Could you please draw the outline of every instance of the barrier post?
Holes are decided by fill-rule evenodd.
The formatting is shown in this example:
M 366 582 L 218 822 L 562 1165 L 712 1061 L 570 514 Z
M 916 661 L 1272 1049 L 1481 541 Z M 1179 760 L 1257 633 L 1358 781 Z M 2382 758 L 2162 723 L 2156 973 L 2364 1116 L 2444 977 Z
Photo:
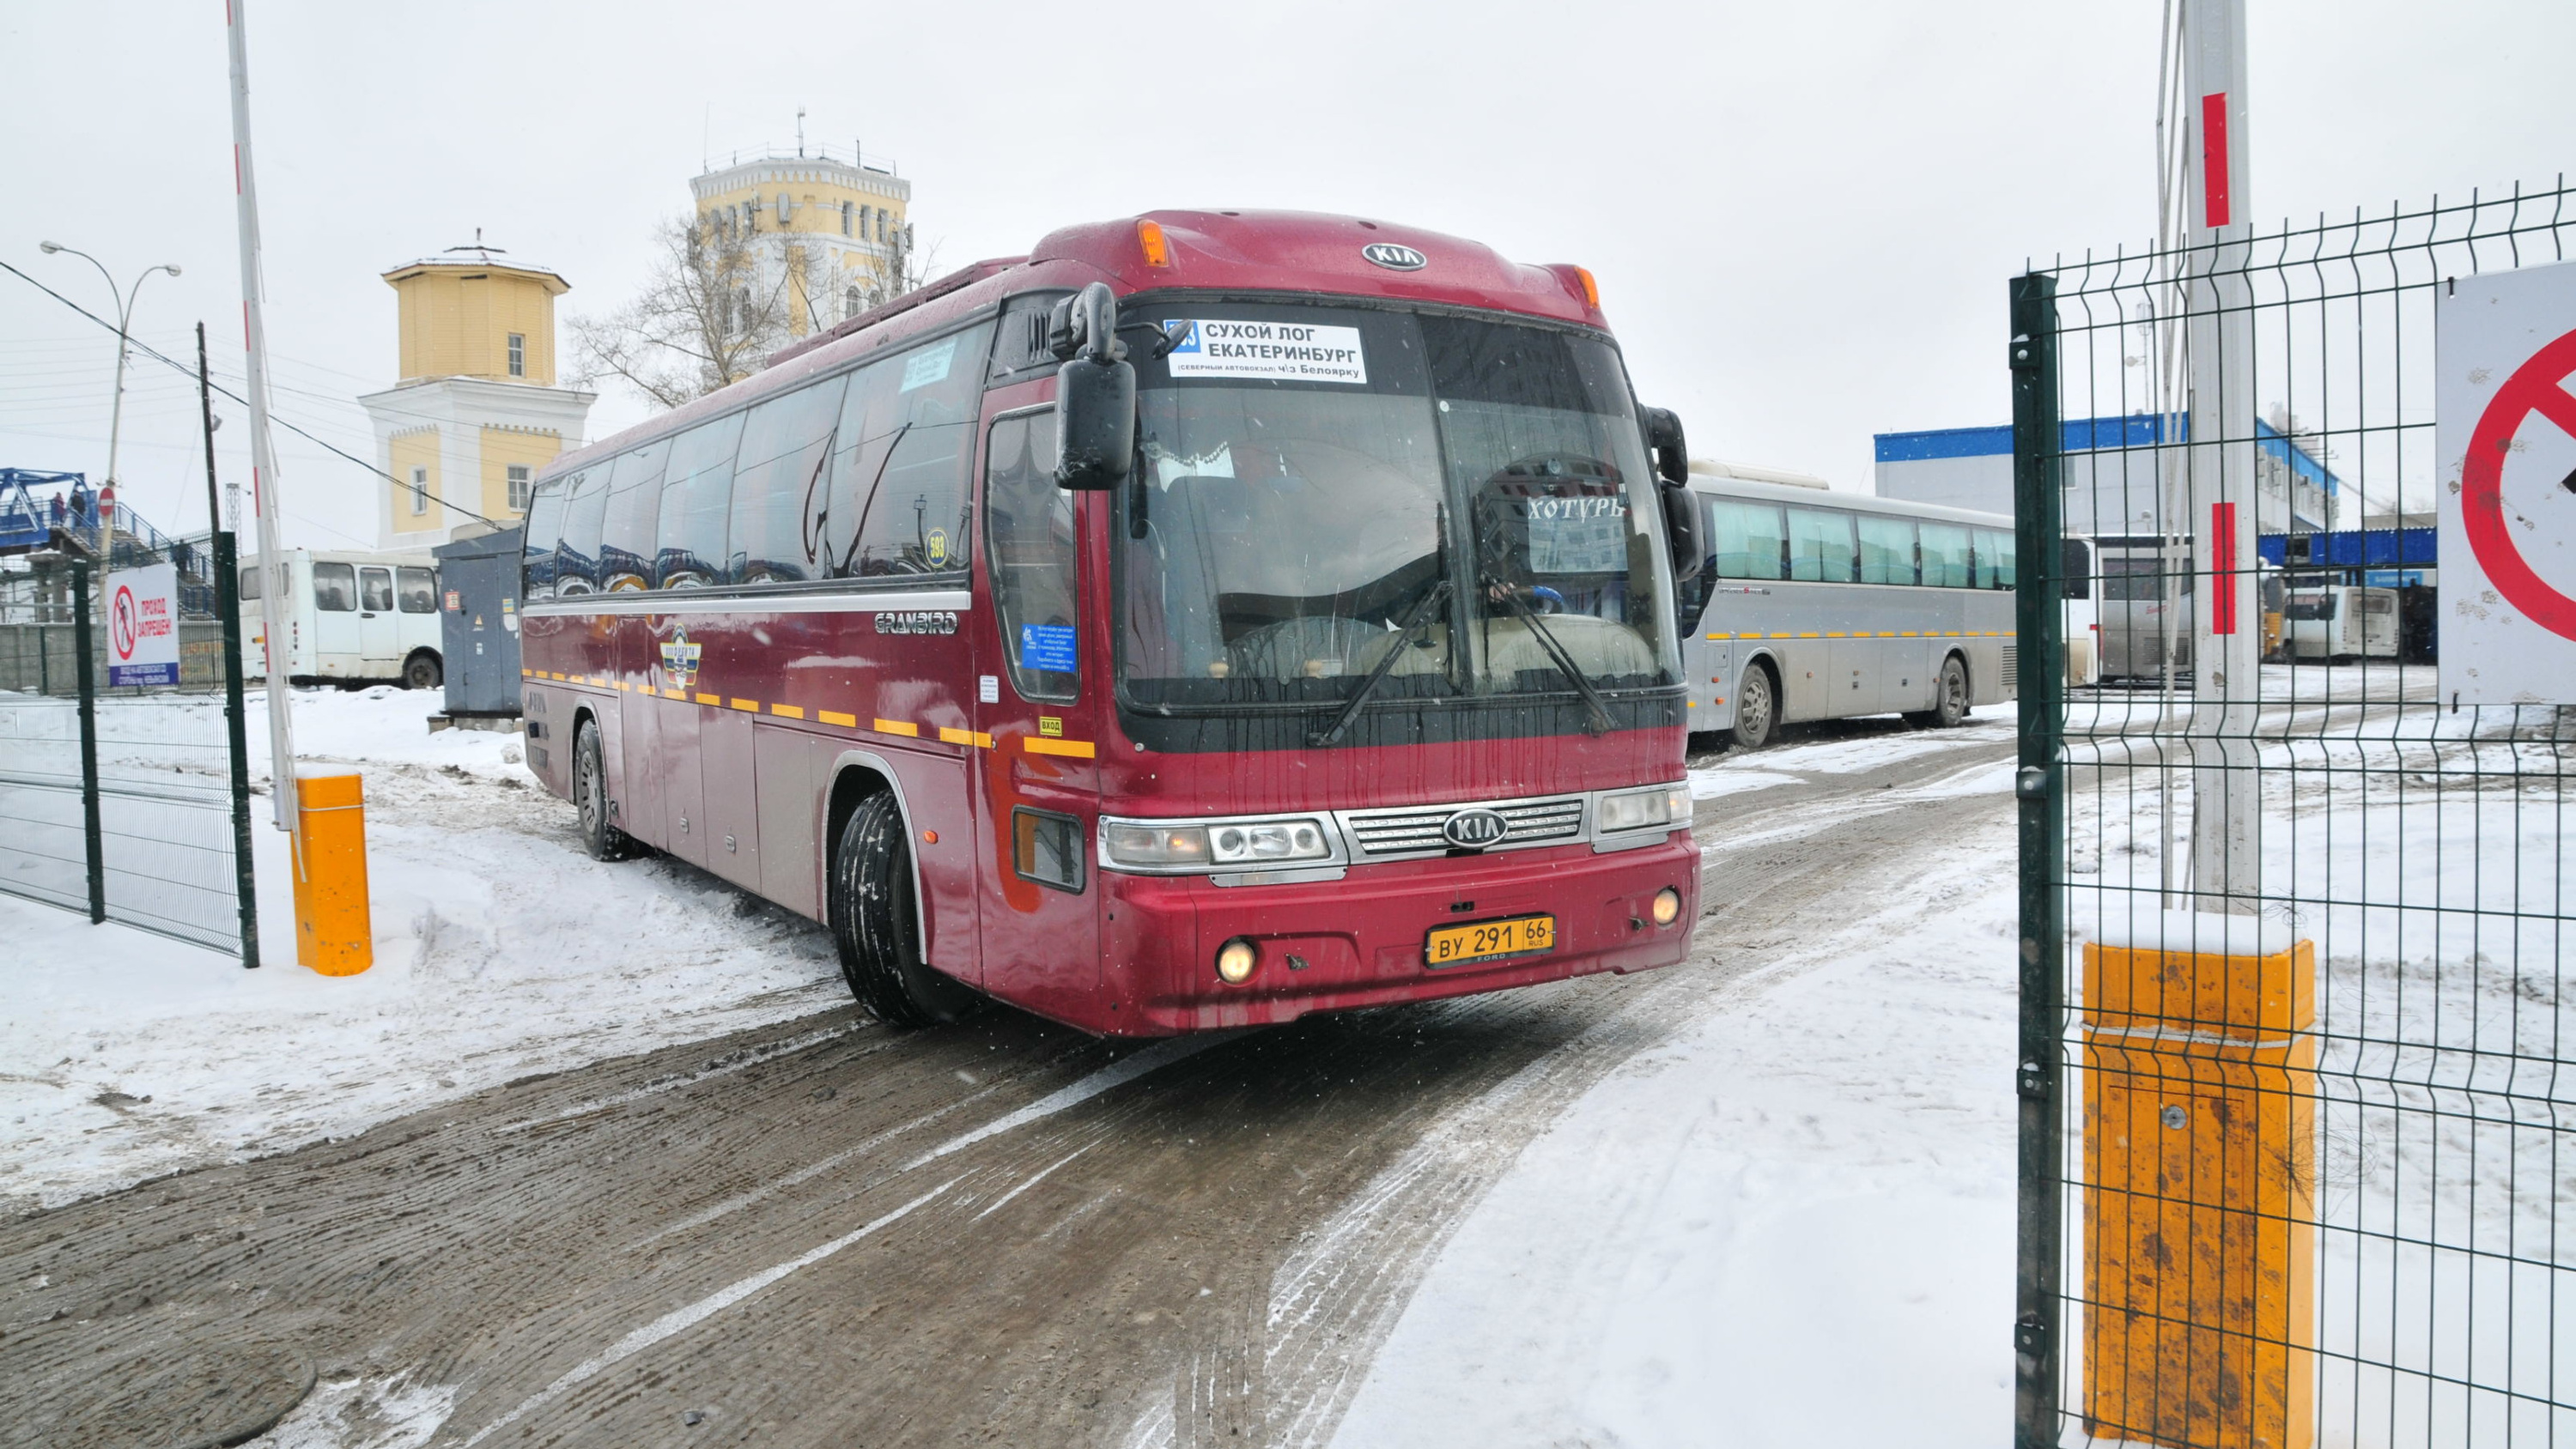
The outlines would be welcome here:
M 319 766 L 300 769 L 294 781 L 298 826 L 293 888 L 297 922 L 297 960 L 324 976 L 354 975 L 372 965 L 372 936 L 365 851 L 362 777 L 354 771 Z
M 2096 1437 L 2228 1449 L 2310 1449 L 2316 1441 L 2315 948 L 2311 940 L 2265 939 L 2255 918 L 2175 913 L 2147 918 L 2164 939 L 2083 946 L 2085 1330 L 2083 1414 Z
M 75 560 L 71 565 L 74 599 L 78 727 L 80 732 L 81 786 L 88 906 L 91 922 L 98 925 L 106 920 L 95 703 L 96 687 L 91 615 L 90 564 L 85 560 Z

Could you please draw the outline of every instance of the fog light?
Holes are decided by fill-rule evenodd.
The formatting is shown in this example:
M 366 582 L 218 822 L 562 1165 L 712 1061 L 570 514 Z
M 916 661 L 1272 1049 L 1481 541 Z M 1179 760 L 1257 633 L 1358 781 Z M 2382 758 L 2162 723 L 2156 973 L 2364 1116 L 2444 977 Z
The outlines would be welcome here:
M 1217 953 L 1216 968 L 1221 978 L 1229 984 L 1241 984 L 1251 978 L 1257 963 L 1257 948 L 1248 940 L 1238 938 L 1226 942 Z
M 1654 923 L 1659 926 L 1669 926 L 1677 919 L 1681 909 L 1681 899 L 1677 890 L 1670 886 L 1658 891 L 1652 902 L 1651 913 Z

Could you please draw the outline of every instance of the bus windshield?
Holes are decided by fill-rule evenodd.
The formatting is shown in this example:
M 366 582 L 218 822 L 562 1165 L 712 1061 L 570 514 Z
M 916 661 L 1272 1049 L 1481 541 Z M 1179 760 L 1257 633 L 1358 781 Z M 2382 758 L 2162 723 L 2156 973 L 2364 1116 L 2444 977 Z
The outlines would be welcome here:
M 1139 314 L 1178 342 L 1167 359 L 1138 354 L 1144 469 L 1121 490 L 1119 661 L 1121 691 L 1141 705 L 1314 704 L 1346 698 L 1362 679 L 1383 672 L 1375 697 L 1557 693 L 1576 687 L 1571 671 L 1599 690 L 1676 684 L 1671 583 L 1652 478 L 1616 352 L 1588 335 L 1474 318 L 1304 306 L 1166 303 Z

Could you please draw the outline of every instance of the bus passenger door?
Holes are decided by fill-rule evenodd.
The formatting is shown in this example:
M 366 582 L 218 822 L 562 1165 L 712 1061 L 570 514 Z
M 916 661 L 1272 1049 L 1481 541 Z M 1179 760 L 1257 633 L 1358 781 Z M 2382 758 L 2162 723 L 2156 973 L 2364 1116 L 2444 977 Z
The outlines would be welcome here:
M 978 675 L 975 732 L 990 739 L 990 748 L 978 747 L 978 876 L 985 989 L 1043 1012 L 1069 1015 L 1086 1007 L 1101 978 L 1094 841 L 1099 802 L 1096 754 L 1109 671 L 1087 641 L 1107 635 L 1087 613 L 1101 589 L 1084 590 L 1080 557 L 1086 532 L 1104 528 L 1106 494 L 1074 495 L 1055 486 L 1056 420 L 1052 407 L 1006 413 L 990 423 L 985 438 L 983 546 L 976 562 L 993 607 L 978 610 L 974 654 Z

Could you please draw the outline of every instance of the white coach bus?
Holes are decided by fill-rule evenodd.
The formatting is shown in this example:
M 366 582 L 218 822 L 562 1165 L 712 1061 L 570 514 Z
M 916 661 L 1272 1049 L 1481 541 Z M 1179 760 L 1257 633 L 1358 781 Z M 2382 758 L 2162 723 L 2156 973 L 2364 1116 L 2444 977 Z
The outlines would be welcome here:
M 251 677 L 265 677 L 263 580 L 274 579 L 282 589 L 287 673 L 293 681 L 398 682 L 408 688 L 435 688 L 443 681 L 442 630 L 436 560 L 427 552 L 373 553 L 299 550 L 287 550 L 278 569 L 262 571 L 256 558 L 241 565 L 239 593 L 245 668 Z
M 1922 725 L 1955 726 L 1976 706 L 2014 698 L 2016 538 L 2011 518 L 1736 477 L 1693 474 L 1708 554 L 1697 590 L 1696 626 L 1684 635 L 1692 732 L 1724 733 L 1739 747 L 1760 748 L 1782 723 L 1900 712 Z

